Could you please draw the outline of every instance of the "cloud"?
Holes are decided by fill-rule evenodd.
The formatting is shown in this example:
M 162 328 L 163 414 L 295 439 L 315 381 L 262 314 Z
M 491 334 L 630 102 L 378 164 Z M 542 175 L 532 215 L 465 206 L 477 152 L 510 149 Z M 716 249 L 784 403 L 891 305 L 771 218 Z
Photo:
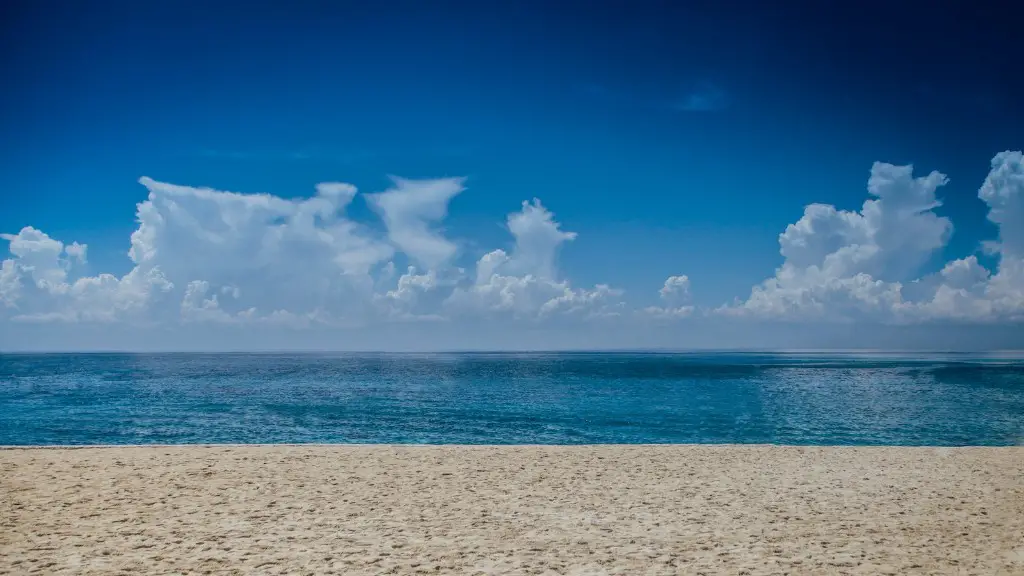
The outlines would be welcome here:
M 862 326 L 903 326 L 942 322 L 1002 329 L 1024 321 L 1024 155 L 1005 151 L 993 157 L 990 171 L 977 192 L 999 234 L 984 243 L 988 258 L 971 255 L 949 261 L 930 274 L 924 268 L 952 236 L 952 221 L 936 213 L 947 177 L 938 172 L 915 176 L 913 167 L 874 163 L 867 181 L 867 198 L 857 211 L 813 203 L 777 237 L 782 262 L 773 275 L 753 287 L 747 297 L 717 308 L 699 308 L 691 300 L 691 276 L 671 275 L 657 289 L 660 305 L 630 308 L 623 291 L 608 283 L 576 286 L 558 269 L 561 250 L 576 239 L 537 198 L 526 202 L 504 219 L 510 243 L 487 252 L 463 270 L 458 245 L 446 236 L 443 225 L 450 201 L 463 190 L 463 179 L 396 180 L 390 189 L 366 198 L 383 227 L 355 221 L 346 212 L 360 193 L 348 183 L 319 183 L 310 197 L 289 199 L 267 194 L 246 194 L 139 179 L 148 194 L 136 207 L 137 228 L 131 235 L 127 253 L 132 268 L 123 275 L 87 273 L 88 245 L 59 240 L 32 226 L 2 236 L 11 255 L 0 263 L 0 321 L 6 347 L 31 331 L 43 342 L 79 327 L 83 330 L 136 330 L 139 338 L 154 334 L 200 335 L 223 329 L 249 338 L 306 332 L 303 342 L 330 349 L 330 330 L 351 329 L 381 335 L 388 326 L 407 331 L 406 346 L 417 330 L 445 330 L 453 343 L 474 341 L 485 332 L 520 334 L 531 346 L 538 334 L 578 334 L 586 341 L 658 344 L 658 334 L 676 344 L 687 329 L 725 345 L 769 325 L 826 326 L 856 323 Z M 601 320 L 601 328 L 586 329 L 578 322 Z M 774 327 L 763 335 L 773 344 Z
M 563 244 L 576 238 L 576 233 L 563 231 L 551 212 L 546 209 L 537 198 L 530 202 L 523 202 L 521 210 L 507 216 L 507 228 L 515 240 L 510 254 L 499 248 L 482 256 L 476 264 L 475 281 L 469 286 L 457 288 L 445 302 L 446 307 L 454 314 L 504 315 L 519 318 L 537 319 L 558 315 L 577 315 L 586 317 L 615 316 L 619 305 L 616 300 L 623 292 L 605 285 L 599 285 L 591 289 L 573 288 L 568 281 L 558 279 L 556 267 L 557 254 Z
M 695 307 L 691 305 L 685 305 L 676 307 L 668 306 L 663 307 L 655 306 L 648 306 L 642 310 L 642 314 L 651 317 L 666 320 L 676 320 L 691 317 L 694 313 Z
M 281 309 L 302 314 L 322 309 L 335 316 L 349 318 L 363 314 L 359 301 L 367 298 L 372 289 L 371 269 L 391 257 L 395 250 L 387 242 L 375 237 L 367 228 L 347 218 L 344 211 L 358 193 L 353 186 L 341 183 L 318 183 L 315 196 L 295 201 L 266 194 L 244 194 L 174 185 L 143 178 L 139 181 L 150 191 L 147 200 L 138 206 L 139 227 L 133 234 L 129 255 L 140 269 L 157 268 L 175 284 L 183 288 L 196 281 L 207 282 L 213 291 L 226 287 L 239 288 L 239 298 L 233 300 L 225 313 L 232 315 L 254 308 L 260 315 Z M 219 304 L 227 309 L 228 301 Z
M 12 320 L 25 322 L 76 321 L 108 321 L 137 311 L 144 307 L 153 292 L 164 292 L 173 287 L 157 268 L 135 270 L 121 278 L 106 274 L 72 279 L 78 268 L 85 263 L 86 246 L 78 243 L 67 245 L 32 227 L 25 227 L 16 235 L 2 233 L 1 237 L 9 242 L 9 249 L 14 258 L 4 260 L 0 268 L 0 301 Z
M 682 305 L 690 300 L 690 281 L 688 275 L 668 276 L 659 292 L 659 296 L 662 301 L 666 302 L 666 306 L 649 306 L 641 310 L 640 314 L 661 319 L 678 319 L 690 317 L 695 312 L 695 307 L 691 305 Z
M 912 166 L 897 166 L 875 162 L 868 181 L 868 191 L 872 198 L 865 201 L 859 212 L 840 210 L 831 205 L 813 204 L 807 206 L 801 219 L 787 227 L 778 239 L 784 262 L 773 277 L 754 287 L 747 301 L 720 310 L 726 314 L 755 316 L 763 318 L 814 318 L 851 319 L 888 314 L 901 300 L 901 280 L 905 280 L 938 249 L 945 245 L 952 231 L 952 222 L 932 212 L 940 204 L 935 191 L 947 182 L 947 177 L 937 172 L 914 178 Z
M 12 258 L 3 263 L 2 288 L 4 303 L 23 319 L 39 318 L 98 321 L 171 322 L 181 319 L 192 321 L 238 321 L 283 310 L 302 315 L 322 311 L 339 318 L 362 316 L 373 285 L 370 270 L 393 255 L 393 246 L 344 216 L 344 209 L 353 200 L 357 189 L 344 183 L 319 184 L 313 197 L 295 201 L 266 194 L 244 194 L 170 184 L 143 177 L 139 181 L 148 191 L 148 197 L 137 206 L 138 229 L 132 234 L 129 255 L 135 267 L 121 278 L 109 274 L 71 277 L 86 254 L 85 246 L 63 244 L 30 227 L 15 236 L 9 236 Z M 232 298 L 218 299 L 217 292 L 230 293 Z
M 689 299 L 690 281 L 687 275 L 680 275 L 678 276 L 671 276 L 666 279 L 662 287 L 659 291 L 659 295 L 662 299 L 667 301 L 678 300 L 684 300 Z
M 915 179 L 912 167 L 874 163 L 868 183 L 869 198 L 859 212 L 839 210 L 830 205 L 812 204 L 805 208 L 803 217 L 780 234 L 779 243 L 784 262 L 773 277 L 754 287 L 746 300 L 717 309 L 718 313 L 732 316 L 797 320 L 801 319 L 896 322 L 947 320 L 991 321 L 1020 319 L 1024 310 L 1024 278 L 1022 260 L 1024 253 L 1024 171 L 1020 152 L 1002 152 L 993 158 L 991 171 L 979 191 L 979 197 L 990 207 L 988 218 L 1000 228 L 1000 242 L 989 245 L 1000 256 L 998 271 L 993 275 L 972 256 L 947 263 L 939 273 L 919 278 L 920 267 L 947 243 L 954 227 L 948 218 L 938 216 L 933 210 L 941 205 L 935 192 L 949 181 L 938 171 Z
M 603 284 L 590 289 L 575 288 L 557 275 L 557 255 L 561 245 L 577 236 L 564 230 L 536 198 L 508 217 L 506 224 L 515 241 L 510 253 L 498 249 L 482 257 L 471 278 L 452 262 L 458 250 L 440 229 L 449 201 L 463 189 L 462 178 L 414 181 L 395 178 L 393 188 L 366 198 L 388 230 L 383 236 L 347 217 L 346 210 L 359 193 L 352 185 L 336 182 L 318 183 L 311 198 L 287 199 L 267 194 L 247 194 L 166 183 L 144 177 L 139 180 L 149 194 L 136 208 L 137 229 L 132 233 L 128 255 L 134 266 L 125 276 L 82 274 L 88 248 L 77 243 L 65 244 L 32 227 L 2 237 L 10 242 L 11 257 L 0 265 L 0 295 L 7 320 L 25 322 L 98 322 L 156 326 L 208 324 L 231 325 L 274 325 L 294 327 L 368 325 L 378 321 L 443 320 L 452 315 L 498 312 L 529 318 L 614 315 L 621 292 Z M 400 254 L 417 264 L 396 277 L 394 258 Z
M 436 304 L 436 300 L 432 302 L 424 302 L 425 297 L 451 283 L 442 278 L 433 270 L 420 274 L 414 266 L 410 266 L 405 274 L 399 277 L 395 288 L 374 296 L 374 301 L 388 319 L 408 321 L 415 320 L 444 320 L 445 318 L 436 312 L 432 306 L 426 309 L 425 305 Z
M 1024 259 L 1024 155 L 1019 151 L 1013 152 L 1007 151 L 998 154 L 992 159 L 991 169 L 978 193 L 979 198 L 989 206 L 988 219 L 999 227 L 999 252 L 1005 257 L 1016 259 Z
M 998 241 L 987 243 L 987 248 L 998 257 L 998 270 L 993 274 L 981 266 L 974 255 L 947 264 L 936 279 L 932 280 L 934 293 L 930 299 L 905 306 L 907 314 L 915 316 L 951 318 L 977 321 L 1024 320 L 1024 155 L 1020 152 L 1005 151 L 998 154 L 991 160 L 991 169 L 977 195 L 989 208 L 987 218 L 998 227 Z
M 563 232 L 558 222 L 554 221 L 552 213 L 545 209 L 539 200 L 535 198 L 532 203 L 523 201 L 521 211 L 509 215 L 507 221 L 508 229 L 515 239 L 514 249 L 504 266 L 510 273 L 522 275 L 527 274 L 541 278 L 552 279 L 555 275 L 555 260 L 563 243 L 574 240 L 578 235 L 574 232 Z
M 393 187 L 385 192 L 366 196 L 368 202 L 381 216 L 387 228 L 390 241 L 400 250 L 427 268 L 436 268 L 445 264 L 456 254 L 457 248 L 455 244 L 443 237 L 442 232 L 430 226 L 446 218 L 449 201 L 464 190 L 463 178 L 449 178 L 430 180 L 409 180 L 393 177 Z

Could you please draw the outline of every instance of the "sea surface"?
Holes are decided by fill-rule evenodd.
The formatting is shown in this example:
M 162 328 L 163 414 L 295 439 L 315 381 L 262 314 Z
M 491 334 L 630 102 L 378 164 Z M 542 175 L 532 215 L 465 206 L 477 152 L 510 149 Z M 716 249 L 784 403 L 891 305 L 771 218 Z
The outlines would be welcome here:
M 588 443 L 755 443 L 835 445 L 1024 445 L 1024 359 L 947 355 L 781 354 L 555 353 L 520 354 L 454 353 L 421 355 L 357 354 L 0 354 L 0 445 L 253 443 L 581 444 Z

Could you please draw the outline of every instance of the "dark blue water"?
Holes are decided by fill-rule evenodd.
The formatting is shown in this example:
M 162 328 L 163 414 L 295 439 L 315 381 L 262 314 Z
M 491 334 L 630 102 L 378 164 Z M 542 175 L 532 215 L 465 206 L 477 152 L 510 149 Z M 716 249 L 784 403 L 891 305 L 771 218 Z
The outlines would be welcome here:
M 1015 445 L 1024 442 L 1024 362 L 949 356 L 909 358 L 833 355 L 551 353 L 547 354 L 328 355 L 53 354 L 49 355 L 0 355 L 0 445 L 192 443 L 532 443 L 555 444 L 602 443 L 742 443 L 898 445 Z

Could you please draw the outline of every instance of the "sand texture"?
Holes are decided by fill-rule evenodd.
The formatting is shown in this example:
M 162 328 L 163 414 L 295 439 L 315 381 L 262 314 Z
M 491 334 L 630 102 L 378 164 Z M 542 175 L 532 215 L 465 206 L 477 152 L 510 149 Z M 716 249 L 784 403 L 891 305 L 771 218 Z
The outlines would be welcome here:
M 589 447 L 202 446 L 65 449 L 0 449 L 0 573 L 7 574 L 970 574 L 1024 574 L 1024 448 L 828 448 L 713 446 L 593 446 Z

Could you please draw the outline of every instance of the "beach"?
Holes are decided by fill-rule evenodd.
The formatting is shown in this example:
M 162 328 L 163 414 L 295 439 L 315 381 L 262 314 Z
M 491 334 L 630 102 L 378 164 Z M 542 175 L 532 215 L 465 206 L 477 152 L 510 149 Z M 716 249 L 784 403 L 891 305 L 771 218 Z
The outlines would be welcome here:
M 1024 574 L 1024 448 L 795 447 L 726 445 L 471 446 L 269 445 L 261 446 L 177 446 L 66 448 L 9 448 L 0 450 L 0 574 L 693 574 Z

